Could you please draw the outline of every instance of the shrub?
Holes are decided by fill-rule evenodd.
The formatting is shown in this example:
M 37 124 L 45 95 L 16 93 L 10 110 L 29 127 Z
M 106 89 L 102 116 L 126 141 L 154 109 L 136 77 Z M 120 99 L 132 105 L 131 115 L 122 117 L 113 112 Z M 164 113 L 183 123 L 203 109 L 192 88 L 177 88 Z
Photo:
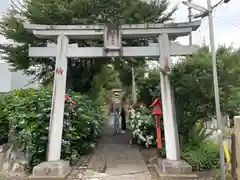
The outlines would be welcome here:
M 191 165 L 192 165 L 193 169 L 198 170 L 210 169 L 219 166 L 219 150 L 218 146 L 214 141 L 210 140 L 210 136 L 212 135 L 213 131 L 208 132 L 206 128 L 204 126 L 204 121 L 202 120 L 198 120 L 195 124 L 191 130 L 189 131 L 188 136 L 187 143 L 183 145 L 181 153 L 181 157 Z
M 219 154 L 218 147 L 213 141 L 207 140 L 212 133 L 212 132 L 208 133 L 204 127 L 203 121 L 198 121 L 194 126 L 194 128 L 189 131 L 189 137 L 187 143 L 182 148 L 181 154 L 181 158 L 187 162 L 192 166 L 194 170 L 201 170 L 215 168 L 219 166 Z M 156 146 L 156 123 L 154 118 L 151 114 L 151 111 L 147 108 L 143 106 L 135 106 L 135 109 L 130 109 L 130 118 L 129 123 L 132 130 L 132 133 L 136 143 L 142 145 L 146 147 Z M 164 138 L 163 124 L 161 119 L 162 146 L 163 145 L 159 153 L 160 157 L 166 157 Z
M 201 145 L 205 140 L 210 139 L 210 138 L 213 134 L 214 130 L 207 130 L 204 125 L 204 121 L 202 120 L 198 120 L 194 125 L 193 127 L 188 133 L 187 145 L 189 146 L 193 146 L 193 147 Z
M 149 109 L 142 105 L 143 106 L 137 106 L 137 108 L 135 109 L 130 109 L 130 113 L 129 124 L 132 130 L 132 134 L 134 139 L 137 143 L 137 144 L 142 145 L 145 147 L 157 146 L 156 145 L 156 122 Z M 163 134 L 163 126 L 161 129 L 162 137 L 162 141 L 164 141 Z M 164 144 L 164 142 L 161 143 Z
M 49 123 L 51 110 L 52 89 L 48 88 L 42 88 L 38 90 L 31 89 L 25 90 L 19 90 L 12 92 L 7 95 L 6 102 L 4 102 L 8 105 L 3 108 L 4 115 L 14 129 L 17 135 L 14 144 L 16 147 L 25 152 L 30 168 L 39 163 L 45 160 L 46 156 Z M 103 121 L 101 108 L 95 104 L 86 96 L 79 95 L 73 92 L 68 92 L 68 93 L 76 103 L 76 106 L 73 108 L 70 102 L 65 102 L 64 123 L 62 145 L 62 158 L 72 162 L 80 155 L 87 153 L 95 146 L 96 140 L 98 138 Z
M 187 162 L 192 166 L 194 170 L 196 170 L 200 171 L 206 169 L 210 169 L 219 167 L 219 152 L 218 145 L 213 142 L 209 140 L 203 142 L 197 146 L 192 146 L 190 145 L 185 147 L 181 152 L 181 158 Z
M 137 143 L 146 147 L 152 146 L 155 144 L 154 137 L 155 139 L 154 128 L 154 122 L 152 117 L 150 113 L 148 112 L 146 112 L 147 108 L 146 110 L 144 107 L 139 107 L 139 109 L 135 110 L 136 109 L 131 109 L 130 112 L 129 124 L 132 130 L 132 134 L 134 139 Z M 145 111 L 145 112 L 145 114 L 142 112 Z

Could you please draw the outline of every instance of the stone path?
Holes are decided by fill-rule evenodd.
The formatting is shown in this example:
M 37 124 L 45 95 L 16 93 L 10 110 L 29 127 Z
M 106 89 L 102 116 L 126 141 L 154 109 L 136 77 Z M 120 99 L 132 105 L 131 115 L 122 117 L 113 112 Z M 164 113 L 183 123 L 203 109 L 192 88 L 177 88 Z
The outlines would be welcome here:
M 110 118 L 108 123 L 104 129 L 104 133 L 97 149 L 89 163 L 87 170 L 84 172 L 83 179 L 87 179 L 96 180 L 100 179 L 105 180 L 151 180 L 151 176 L 145 163 L 140 153 L 138 148 L 133 146 L 129 144 L 131 136 L 131 133 L 129 132 L 115 136 L 112 127 L 112 121 Z
M 153 165 L 157 162 L 149 162 L 149 159 L 155 159 L 152 157 L 156 157 L 156 150 L 154 149 L 141 150 L 141 154 L 138 147 L 129 144 L 131 137 L 131 132 L 127 132 L 126 134 L 121 134 L 117 136 L 114 136 L 111 118 L 104 129 L 104 131 L 101 140 L 93 155 L 84 158 L 74 167 L 72 172 L 66 180 L 155 180 L 160 179 L 154 170 Z M 199 176 L 198 180 L 202 179 L 211 180 L 216 178 L 205 177 L 206 173 L 203 177 Z M 146 162 L 149 166 L 147 168 Z

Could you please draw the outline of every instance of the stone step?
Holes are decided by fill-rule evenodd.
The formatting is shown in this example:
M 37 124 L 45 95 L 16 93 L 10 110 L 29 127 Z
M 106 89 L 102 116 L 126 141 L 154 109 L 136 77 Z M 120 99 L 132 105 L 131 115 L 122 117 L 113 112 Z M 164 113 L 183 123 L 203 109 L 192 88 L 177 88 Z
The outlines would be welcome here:
M 162 173 L 159 167 L 159 165 L 155 164 L 153 166 L 158 176 L 161 180 L 199 180 L 198 175 L 193 173 L 183 174 L 170 174 Z

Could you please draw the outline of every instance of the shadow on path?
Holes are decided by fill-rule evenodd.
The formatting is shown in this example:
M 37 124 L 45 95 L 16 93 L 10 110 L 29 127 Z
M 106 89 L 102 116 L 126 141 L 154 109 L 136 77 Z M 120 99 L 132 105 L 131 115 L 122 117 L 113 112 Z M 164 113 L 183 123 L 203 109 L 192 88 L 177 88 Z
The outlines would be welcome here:
M 114 135 L 114 132 L 112 124 L 112 117 L 110 117 L 108 122 L 103 130 L 102 136 L 98 146 L 96 149 L 94 154 L 88 166 L 88 170 L 85 173 L 85 179 L 91 179 L 96 178 L 94 179 L 115 180 L 146 180 L 151 180 L 151 177 L 147 167 L 137 147 L 129 144 L 131 137 L 131 133 L 129 130 L 124 134 Z

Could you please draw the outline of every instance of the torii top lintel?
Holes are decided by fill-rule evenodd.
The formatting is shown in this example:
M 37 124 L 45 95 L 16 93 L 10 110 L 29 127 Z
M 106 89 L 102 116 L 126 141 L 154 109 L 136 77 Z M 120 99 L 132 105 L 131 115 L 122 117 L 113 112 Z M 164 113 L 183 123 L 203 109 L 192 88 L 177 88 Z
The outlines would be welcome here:
M 195 31 L 199 28 L 201 24 L 201 20 L 197 20 L 197 21 L 177 23 L 152 24 L 140 24 L 120 25 L 119 30 L 123 39 L 129 39 L 139 37 L 155 37 L 162 33 L 168 33 L 169 38 L 173 40 L 181 36 L 185 36 L 190 35 L 191 31 Z M 66 35 L 70 38 L 75 39 L 103 39 L 104 31 L 107 26 L 105 25 L 50 25 L 28 24 L 24 24 L 24 28 L 31 32 L 36 36 L 44 39 L 55 38 L 59 35 L 62 34 Z

